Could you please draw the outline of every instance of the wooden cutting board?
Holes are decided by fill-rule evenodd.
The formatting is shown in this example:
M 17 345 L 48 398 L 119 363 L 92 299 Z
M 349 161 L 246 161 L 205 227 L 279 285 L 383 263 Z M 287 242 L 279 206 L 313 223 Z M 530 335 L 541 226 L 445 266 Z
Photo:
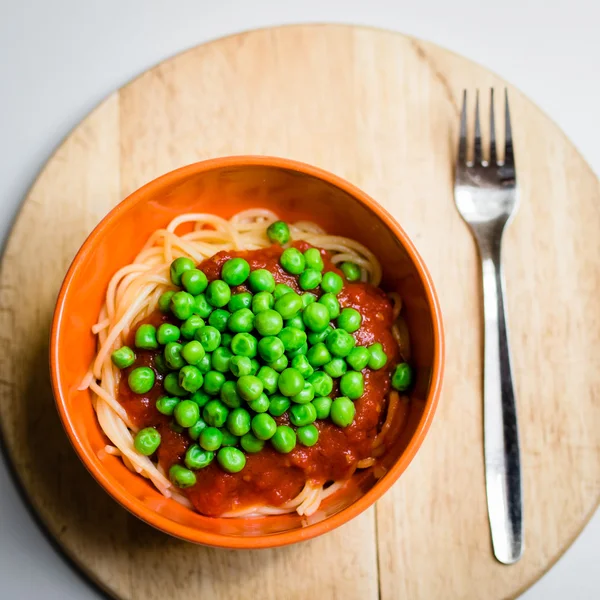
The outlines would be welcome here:
M 31 503 L 61 547 L 102 588 L 118 599 L 256 598 L 433 599 L 495 599 L 515 597 L 548 570 L 583 528 L 599 503 L 600 489 L 600 192 L 598 179 L 560 130 L 518 91 L 509 86 L 522 203 L 505 241 L 505 263 L 522 444 L 526 550 L 516 566 L 501 566 L 492 556 L 485 501 L 482 444 L 482 342 L 480 285 L 475 245 L 453 204 L 452 182 L 462 88 L 501 89 L 508 84 L 476 64 L 430 44 L 389 32 L 346 26 L 292 26 L 245 33 L 200 46 L 163 63 L 111 95 L 76 128 L 48 162 L 27 197 L 8 244 L 0 276 L 1 328 L 5 348 L 0 357 L 0 415 L 5 445 Z M 447 333 L 447 370 L 441 402 L 429 436 L 408 471 L 378 505 L 345 526 L 316 540 L 275 551 L 226 551 L 194 546 L 157 532 L 122 510 L 91 478 L 75 456 L 57 418 L 48 380 L 48 332 L 57 291 L 68 265 L 87 234 L 111 207 L 144 183 L 169 170 L 207 157 L 248 153 L 278 155 L 312 163 L 347 178 L 385 205 L 409 233 L 429 266 L 440 295 Z

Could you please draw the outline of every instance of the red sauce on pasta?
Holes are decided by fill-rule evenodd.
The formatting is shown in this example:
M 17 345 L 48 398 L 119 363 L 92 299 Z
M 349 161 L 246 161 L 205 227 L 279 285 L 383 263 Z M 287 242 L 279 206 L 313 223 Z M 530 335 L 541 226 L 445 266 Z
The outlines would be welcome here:
M 359 346 L 380 342 L 388 358 L 386 368 L 376 371 L 364 369 L 365 385 L 364 395 L 355 402 L 356 413 L 352 425 L 342 429 L 327 421 L 316 421 L 320 436 L 317 443 L 310 448 L 298 444 L 290 454 L 279 454 L 267 444 L 260 453 L 246 455 L 246 467 L 239 473 L 232 474 L 224 472 L 214 461 L 206 468 L 196 472 L 197 482 L 193 487 L 183 490 L 197 511 L 206 515 L 215 516 L 249 506 L 280 505 L 293 498 L 300 492 L 307 481 L 314 481 L 320 484 L 349 478 L 354 472 L 359 461 L 371 456 L 373 440 L 381 422 L 390 385 L 391 369 L 398 357 L 398 348 L 391 332 L 393 316 L 392 304 L 383 291 L 369 284 L 346 282 L 338 297 L 341 307 L 353 307 L 360 311 L 363 318 L 360 329 L 353 334 Z M 159 431 L 162 439 L 157 454 L 160 465 L 167 471 L 172 464 L 182 461 L 190 441 L 188 437 L 172 430 L 169 424 L 171 419 L 159 413 L 155 407 L 156 400 L 161 393 L 162 376 L 157 372 L 157 382 L 152 391 L 142 396 L 132 393 L 126 383 L 129 369 L 124 372 L 119 389 L 119 400 L 134 423 L 139 427 L 155 426 Z M 220 252 L 199 265 L 210 281 L 219 278 L 223 262 L 234 257 L 244 257 L 253 269 L 268 269 L 278 283 L 285 283 L 300 293 L 295 277 L 285 272 L 279 264 L 282 247 L 273 246 L 265 249 L 248 251 Z M 155 354 L 151 351 L 140 351 L 134 367 L 145 365 L 153 367 Z M 145 321 L 156 325 L 169 320 L 167 316 L 157 312 Z M 326 271 L 338 271 L 333 265 L 327 252 L 321 250 Z M 306 242 L 297 242 L 293 245 L 303 251 L 310 247 Z M 280 424 L 287 424 L 287 414 L 275 419 Z M 247 291 L 244 285 L 232 289 L 233 293 Z M 332 397 L 339 391 L 334 388 Z

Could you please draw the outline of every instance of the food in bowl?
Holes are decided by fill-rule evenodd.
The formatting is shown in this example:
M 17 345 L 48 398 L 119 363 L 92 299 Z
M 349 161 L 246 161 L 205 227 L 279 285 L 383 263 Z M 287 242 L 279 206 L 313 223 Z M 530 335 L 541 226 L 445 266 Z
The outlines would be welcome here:
M 155 231 L 132 263 L 118 270 L 110 281 L 94 333 L 98 335 L 98 352 L 80 389 L 90 388 L 99 424 L 109 441 L 103 451 L 121 457 L 126 466 L 149 480 L 164 494 L 204 515 L 216 517 L 244 517 L 277 515 L 292 512 L 308 516 L 316 512 L 324 499 L 342 491 L 357 470 L 371 469 L 378 479 L 387 470 L 378 460 L 403 430 L 410 400 L 406 393 L 413 381 L 407 328 L 401 316 L 402 302 L 398 293 L 381 290 L 381 266 L 373 253 L 358 241 L 328 233 L 311 221 L 287 223 L 271 210 L 253 208 L 227 219 L 211 214 L 181 214 L 165 228 Z

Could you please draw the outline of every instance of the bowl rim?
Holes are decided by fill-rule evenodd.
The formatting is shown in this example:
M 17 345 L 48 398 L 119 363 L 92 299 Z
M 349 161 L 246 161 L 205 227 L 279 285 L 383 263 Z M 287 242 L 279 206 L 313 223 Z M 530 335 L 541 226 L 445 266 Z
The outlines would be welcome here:
M 389 212 L 362 190 L 340 177 L 315 166 L 285 158 L 256 155 L 237 155 L 210 159 L 190 164 L 161 175 L 134 191 L 106 214 L 85 240 L 75 256 L 66 274 L 60 289 L 52 322 L 50 341 L 50 365 L 53 394 L 62 424 L 77 455 L 89 472 L 108 494 L 130 512 L 148 524 L 166 533 L 187 541 L 217 547 L 233 549 L 253 549 L 278 547 L 307 540 L 328 532 L 350 521 L 371 506 L 396 482 L 412 461 L 428 433 L 440 397 L 444 366 L 444 335 L 440 305 L 430 273 L 410 238 Z M 319 522 L 294 530 L 254 536 L 237 536 L 210 532 L 175 522 L 150 509 L 120 486 L 115 485 L 105 471 L 98 466 L 80 438 L 67 408 L 66 400 L 63 394 L 60 367 L 58 358 L 59 334 L 64 313 L 66 297 L 82 261 L 91 251 L 107 227 L 132 205 L 141 200 L 156 188 L 176 182 L 183 177 L 235 166 L 258 166 L 278 168 L 314 177 L 330 184 L 349 194 L 377 216 L 382 223 L 389 228 L 408 253 L 423 285 L 432 320 L 433 334 L 433 359 L 431 379 L 424 410 L 415 431 L 406 448 L 387 473 L 362 496 L 343 510 Z

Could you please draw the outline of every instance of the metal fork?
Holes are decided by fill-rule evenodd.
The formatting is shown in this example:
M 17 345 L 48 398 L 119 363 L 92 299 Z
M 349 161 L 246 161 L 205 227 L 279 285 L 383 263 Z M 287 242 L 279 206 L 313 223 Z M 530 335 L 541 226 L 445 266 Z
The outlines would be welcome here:
M 482 267 L 484 318 L 484 448 L 487 504 L 494 554 L 501 563 L 511 564 L 519 560 L 523 551 L 522 490 L 519 443 L 514 385 L 512 376 L 504 293 L 504 281 L 501 263 L 501 245 L 504 229 L 516 212 L 517 204 L 516 175 L 508 99 L 505 91 L 505 156 L 502 162 L 497 160 L 494 113 L 494 93 L 491 89 L 489 160 L 485 160 L 483 154 L 479 110 L 479 95 L 477 91 L 473 161 L 467 160 L 467 91 L 464 92 L 454 193 L 458 211 L 469 226 L 478 246 Z

